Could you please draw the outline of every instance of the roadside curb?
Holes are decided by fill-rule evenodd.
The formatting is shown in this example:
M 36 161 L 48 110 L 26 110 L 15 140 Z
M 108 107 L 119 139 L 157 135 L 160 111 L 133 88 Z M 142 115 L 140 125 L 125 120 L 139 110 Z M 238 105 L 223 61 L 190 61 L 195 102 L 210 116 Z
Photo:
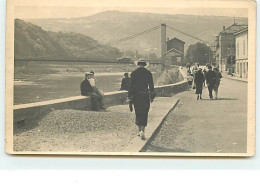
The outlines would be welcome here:
M 228 77 L 224 76 L 224 78 L 233 80 L 242 82 L 247 83 L 248 83 L 248 80 L 238 78 Z
M 131 153 L 140 152 L 147 144 L 159 130 L 164 121 L 169 113 L 177 106 L 180 99 L 175 97 L 169 97 L 169 99 L 173 99 L 173 103 L 169 105 L 167 105 L 167 110 L 164 110 L 163 114 L 159 116 L 151 113 L 150 116 L 151 119 L 149 120 L 148 125 L 145 132 L 146 139 L 145 140 L 141 140 L 140 137 L 136 136 L 130 143 L 122 152 L 127 151 L 127 152 L 131 151 Z M 166 100 L 169 102 L 172 100 Z M 163 103 L 162 103 L 163 105 L 165 104 Z
M 153 137 L 154 139 L 154 136 L 158 133 L 166 118 L 170 113 L 170 112 L 176 108 L 180 100 L 181 99 L 177 99 L 177 100 L 174 105 L 168 112 L 164 117 L 161 122 L 160 122 L 158 126 L 154 131 L 151 136 L 147 139 L 147 141 L 140 151 L 141 153 L 142 151 L 146 146 L 148 143 L 149 142 L 150 142 Z

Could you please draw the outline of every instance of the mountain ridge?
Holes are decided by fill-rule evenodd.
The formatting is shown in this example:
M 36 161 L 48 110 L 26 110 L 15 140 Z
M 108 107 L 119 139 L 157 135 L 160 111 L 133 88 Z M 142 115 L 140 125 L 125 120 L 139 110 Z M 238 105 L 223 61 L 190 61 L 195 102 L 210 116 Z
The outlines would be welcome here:
M 24 21 L 16 18 L 15 23 L 15 33 L 14 54 L 15 60 L 28 59 L 42 59 L 46 60 L 50 59 L 54 60 L 73 59 L 90 59 L 94 58 L 103 59 L 111 58 L 115 59 L 121 56 L 121 54 L 119 50 L 115 48 L 101 44 L 97 41 L 85 35 L 80 34 L 71 32 L 67 33 L 47 31 L 43 29 L 39 26 Z
M 28 21 L 40 26 L 46 30 L 58 32 L 60 31 L 67 32 L 74 32 L 89 36 L 104 44 L 121 39 L 146 30 L 153 27 L 164 23 L 177 29 L 211 43 L 215 40 L 215 36 L 222 30 L 224 26 L 228 27 L 234 22 L 233 18 L 222 16 L 211 16 L 189 15 L 175 14 L 177 15 L 167 14 L 145 13 L 111 11 L 107 11 L 101 12 L 86 17 L 72 18 L 42 19 L 28 19 Z M 160 30 L 155 30 L 155 31 L 137 38 L 120 44 L 113 45 L 123 51 L 137 51 L 140 53 L 155 53 L 158 57 L 160 54 Z M 198 40 L 169 29 L 167 29 L 167 37 L 171 38 L 176 37 L 185 42 L 185 51 L 189 45 L 198 42 Z M 246 21 L 247 23 L 247 19 L 241 18 L 237 18 L 237 22 Z

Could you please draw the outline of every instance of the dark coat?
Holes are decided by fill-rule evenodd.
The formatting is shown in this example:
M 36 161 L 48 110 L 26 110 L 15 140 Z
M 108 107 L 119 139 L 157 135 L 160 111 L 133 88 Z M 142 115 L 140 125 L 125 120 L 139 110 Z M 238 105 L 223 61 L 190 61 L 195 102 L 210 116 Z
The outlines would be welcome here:
M 81 95 L 86 96 L 88 96 L 88 93 L 93 93 L 94 91 L 94 90 L 90 83 L 87 79 L 84 79 L 81 83 L 80 87 L 81 93 Z
M 205 74 L 207 84 L 214 85 L 216 84 L 216 73 L 214 71 L 210 70 L 206 73 L 206 76 Z
M 197 84 L 203 84 L 205 80 L 204 76 L 202 72 L 198 72 L 195 74 L 194 83 Z
M 127 90 L 127 92 L 130 88 L 131 78 L 127 77 L 125 78 L 123 78 L 121 84 L 121 89 L 119 90 Z
M 222 76 L 220 72 L 218 71 L 214 71 L 216 74 L 216 85 L 219 86 L 220 84 L 220 83 Z
M 145 68 L 140 67 L 142 68 L 137 68 L 136 70 L 131 73 L 131 82 L 129 92 L 129 96 L 134 105 L 135 112 L 136 116 L 136 124 L 140 126 L 146 126 L 147 124 L 148 113 L 150 108 L 150 101 L 152 101 L 153 100 L 155 96 L 153 79 L 152 74 L 150 71 Z
M 195 76 L 194 82 L 196 85 L 196 90 L 195 94 L 202 94 L 203 84 L 205 80 L 204 75 L 201 71 L 200 71 L 196 73 Z
M 145 68 L 141 67 L 142 68 L 138 68 L 131 73 L 131 82 L 129 92 L 129 98 L 138 92 L 148 92 L 148 87 L 151 94 L 155 93 L 154 92 L 154 86 L 152 74 L 150 71 Z

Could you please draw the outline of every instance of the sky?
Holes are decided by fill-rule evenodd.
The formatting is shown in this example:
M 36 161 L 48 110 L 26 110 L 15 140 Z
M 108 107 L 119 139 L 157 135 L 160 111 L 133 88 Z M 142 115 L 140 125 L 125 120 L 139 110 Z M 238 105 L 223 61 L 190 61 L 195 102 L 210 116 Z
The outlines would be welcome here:
M 158 8 L 144 7 L 146 8 L 138 7 L 84 7 L 52 6 L 15 6 L 15 18 L 23 19 L 40 18 L 65 18 L 80 17 L 84 17 L 92 15 L 100 12 L 107 11 L 115 10 L 125 12 L 140 12 L 147 13 L 170 14 L 178 14 L 199 15 L 223 16 L 236 17 L 247 17 L 247 9 L 237 8 L 179 8 L 168 8 L 166 7 Z

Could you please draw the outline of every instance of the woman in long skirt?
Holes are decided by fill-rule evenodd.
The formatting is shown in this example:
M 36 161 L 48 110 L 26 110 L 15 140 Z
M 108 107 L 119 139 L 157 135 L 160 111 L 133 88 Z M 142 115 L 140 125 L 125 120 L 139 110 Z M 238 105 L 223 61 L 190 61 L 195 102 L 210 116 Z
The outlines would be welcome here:
M 135 124 L 138 126 L 138 131 L 139 129 L 138 135 L 142 138 L 140 139 L 145 139 L 145 127 L 147 126 L 148 114 L 150 107 L 150 102 L 152 102 L 155 97 L 154 86 L 153 80 L 152 73 L 144 67 L 148 65 L 147 64 L 145 60 L 141 59 L 137 63 L 138 68 L 131 73 L 131 82 L 129 92 L 129 96 L 130 100 L 134 105 L 135 112 L 136 118 Z
M 200 67 L 198 71 L 195 75 L 195 77 L 194 82 L 196 87 L 196 91 L 195 94 L 197 94 L 197 100 L 202 99 L 202 94 L 203 84 L 205 80 L 204 76 L 202 72 L 202 70 Z

